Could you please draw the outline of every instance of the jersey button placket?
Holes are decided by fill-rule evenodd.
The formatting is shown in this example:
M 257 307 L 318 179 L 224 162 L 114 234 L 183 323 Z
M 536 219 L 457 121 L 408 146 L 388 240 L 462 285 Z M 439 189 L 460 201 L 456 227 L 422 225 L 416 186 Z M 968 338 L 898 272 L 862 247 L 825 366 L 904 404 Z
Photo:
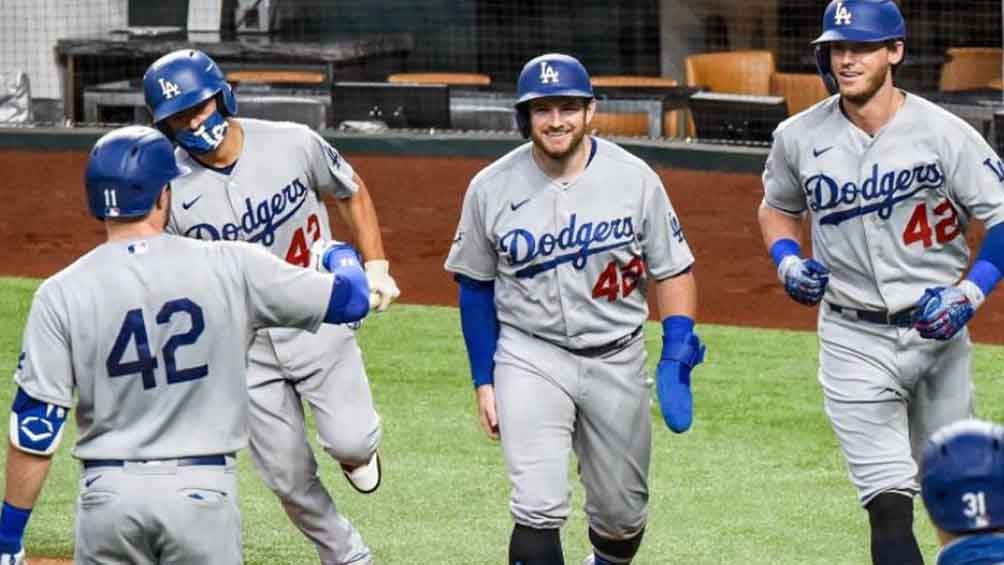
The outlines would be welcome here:
M 566 338 L 573 334 L 574 320 L 570 319 L 573 305 L 568 302 L 574 299 L 574 293 L 567 292 L 576 281 L 569 279 L 577 274 L 573 266 L 559 265 L 554 268 L 554 280 L 557 287 L 558 298 L 561 309 L 561 319 L 563 333 Z M 550 226 L 551 232 L 557 236 L 561 228 L 568 224 L 572 212 L 566 210 L 568 203 L 568 194 L 566 190 L 556 186 L 556 194 L 553 200 L 553 219 Z M 573 250 L 559 250 L 556 245 L 552 258 L 560 254 L 573 252 Z

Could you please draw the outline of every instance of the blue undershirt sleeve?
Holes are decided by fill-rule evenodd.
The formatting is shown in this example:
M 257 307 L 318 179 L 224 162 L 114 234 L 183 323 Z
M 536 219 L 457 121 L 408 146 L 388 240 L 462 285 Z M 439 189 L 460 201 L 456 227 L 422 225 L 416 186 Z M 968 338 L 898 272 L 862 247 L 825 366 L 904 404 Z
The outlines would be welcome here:
M 485 384 L 493 384 L 494 356 L 496 350 L 499 333 L 499 324 L 494 299 L 494 283 L 476 280 L 462 275 L 456 275 L 459 288 L 459 304 L 462 329 L 471 369 L 472 378 L 475 388 Z

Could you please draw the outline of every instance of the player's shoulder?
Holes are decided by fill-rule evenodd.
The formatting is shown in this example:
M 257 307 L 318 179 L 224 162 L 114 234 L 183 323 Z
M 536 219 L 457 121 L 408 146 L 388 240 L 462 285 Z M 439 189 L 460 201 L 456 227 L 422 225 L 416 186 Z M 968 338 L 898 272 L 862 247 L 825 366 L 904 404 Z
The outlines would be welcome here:
M 513 171 L 525 166 L 532 160 L 531 152 L 532 144 L 528 142 L 518 146 L 479 171 L 471 180 L 469 190 L 485 190 Z
M 657 175 L 647 162 L 640 158 L 614 142 L 600 137 L 592 136 L 590 137 L 596 145 L 594 160 L 604 163 L 608 166 L 612 165 L 626 170 L 626 172 L 632 172 L 644 175 Z
M 935 103 L 921 96 L 904 91 L 906 98 L 905 102 L 916 115 L 923 117 L 919 120 L 914 120 L 915 124 L 932 134 L 937 135 L 947 140 L 963 135 L 982 140 L 982 135 L 971 125 L 963 119 Z

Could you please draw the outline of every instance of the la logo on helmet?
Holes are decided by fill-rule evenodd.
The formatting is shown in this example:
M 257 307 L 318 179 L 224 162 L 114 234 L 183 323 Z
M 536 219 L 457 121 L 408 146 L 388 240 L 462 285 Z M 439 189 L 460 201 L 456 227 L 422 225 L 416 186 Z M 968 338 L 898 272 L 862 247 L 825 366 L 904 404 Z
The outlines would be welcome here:
M 548 64 L 549 63 L 545 61 L 540 63 L 541 67 L 540 80 L 542 84 L 558 84 L 559 80 L 559 74 L 556 69 Z
M 162 89 L 162 94 L 164 98 L 169 100 L 181 93 L 180 87 L 176 84 L 170 81 L 163 78 L 160 78 L 158 81 L 160 86 Z
M 839 2 L 836 9 L 835 13 L 834 18 L 835 25 L 850 25 L 852 21 L 852 15 L 850 11 L 844 6 L 843 2 Z

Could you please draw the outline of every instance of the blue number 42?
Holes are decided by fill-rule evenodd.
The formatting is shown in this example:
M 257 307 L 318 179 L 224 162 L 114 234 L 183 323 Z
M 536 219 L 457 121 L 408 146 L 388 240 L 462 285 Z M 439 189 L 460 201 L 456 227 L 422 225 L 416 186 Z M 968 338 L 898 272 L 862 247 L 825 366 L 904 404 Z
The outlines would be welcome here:
M 159 366 L 157 358 L 151 352 L 142 309 L 134 309 L 127 312 L 112 349 L 106 361 L 106 367 L 110 377 L 119 377 L 141 373 L 144 390 L 156 387 L 154 371 Z M 208 365 L 204 364 L 195 367 L 179 369 L 176 364 L 175 352 L 179 347 L 194 344 L 205 330 L 202 307 L 185 297 L 166 302 L 156 316 L 157 325 L 167 324 L 176 313 L 186 313 L 191 321 L 191 328 L 187 332 L 173 335 L 162 348 L 161 355 L 164 360 L 167 383 L 171 384 L 200 379 L 208 375 Z M 136 343 L 137 360 L 123 363 L 122 359 L 131 341 Z

